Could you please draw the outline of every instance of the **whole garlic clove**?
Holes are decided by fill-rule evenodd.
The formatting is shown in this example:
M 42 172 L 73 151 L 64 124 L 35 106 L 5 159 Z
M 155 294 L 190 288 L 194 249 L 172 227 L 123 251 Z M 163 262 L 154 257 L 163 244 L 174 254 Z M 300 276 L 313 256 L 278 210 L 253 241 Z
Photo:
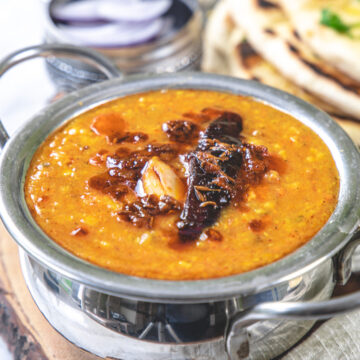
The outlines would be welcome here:
M 158 196 L 166 195 L 170 196 L 179 201 L 182 202 L 184 201 L 186 192 L 186 187 L 182 181 L 171 167 L 159 159 L 159 157 L 155 156 L 150 159 L 145 166 L 143 172 L 142 179 L 142 183 L 143 189 L 146 194 L 154 194 Z

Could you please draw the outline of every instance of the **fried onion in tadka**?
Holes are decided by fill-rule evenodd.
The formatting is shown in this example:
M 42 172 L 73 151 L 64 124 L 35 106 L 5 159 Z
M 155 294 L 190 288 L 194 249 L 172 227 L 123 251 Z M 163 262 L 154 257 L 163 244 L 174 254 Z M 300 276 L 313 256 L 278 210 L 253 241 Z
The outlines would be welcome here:
M 220 215 L 221 209 L 229 205 L 230 201 L 235 197 L 239 198 L 239 192 L 244 193 L 250 183 L 256 183 L 267 171 L 267 159 L 268 153 L 266 148 L 245 143 L 239 138 L 242 127 L 242 117 L 235 113 L 224 112 L 211 123 L 200 138 L 196 150 L 188 155 L 189 169 L 188 190 L 184 208 L 180 216 L 181 220 L 177 224 L 179 231 L 179 238 L 183 241 L 195 240 L 205 228 L 214 224 Z M 240 181 L 236 181 L 238 176 L 242 176 Z

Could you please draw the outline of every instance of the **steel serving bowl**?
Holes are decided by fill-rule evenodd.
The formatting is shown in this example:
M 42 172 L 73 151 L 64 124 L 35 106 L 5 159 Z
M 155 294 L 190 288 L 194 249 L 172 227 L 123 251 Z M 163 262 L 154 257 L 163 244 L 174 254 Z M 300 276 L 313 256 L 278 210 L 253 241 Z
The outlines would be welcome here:
M 97 47 L 96 50 L 109 58 L 118 68 L 123 73 L 129 74 L 140 73 L 157 73 L 187 71 L 199 69 L 202 49 L 201 39 L 204 17 L 197 0 L 176 0 L 177 5 L 172 7 L 171 14 L 175 19 L 172 30 L 168 29 L 164 35 L 159 38 L 150 40 L 145 43 L 135 44 L 128 46 L 105 48 Z M 59 57 L 47 59 L 48 71 L 60 89 L 78 89 L 93 82 L 106 79 L 103 73 L 90 68 L 80 61 Z M 74 0 L 46 0 L 43 5 L 44 11 L 44 40 L 48 43 L 67 43 L 71 40 L 61 29 L 53 18 L 54 9 L 58 6 L 72 2 Z M 79 45 L 74 38 L 73 45 Z
M 350 138 L 328 115 L 309 104 L 287 93 L 255 82 L 202 73 L 169 74 L 123 78 L 109 61 L 90 50 L 60 45 L 44 45 L 25 49 L 13 54 L 0 63 L 0 76 L 13 65 L 29 58 L 54 54 L 87 58 L 112 79 L 92 85 L 70 94 L 49 106 L 31 119 L 9 139 L 4 126 L 0 126 L 0 142 L 3 147 L 0 160 L 0 215 L 7 229 L 21 249 L 21 263 L 26 282 L 37 305 L 52 325 L 73 343 L 97 355 L 131 360 L 162 359 L 227 359 L 254 358 L 265 353 L 275 356 L 285 350 L 282 346 L 272 347 L 277 337 L 286 335 L 294 343 L 310 328 L 314 319 L 327 318 L 360 306 L 360 295 L 356 293 L 329 301 L 335 282 L 345 283 L 351 272 L 351 256 L 360 239 L 357 231 L 360 215 L 360 155 Z M 34 221 L 26 205 L 23 188 L 27 169 L 35 151 L 48 135 L 75 116 L 110 100 L 131 94 L 164 88 L 213 90 L 250 96 L 290 114 L 315 131 L 327 145 L 335 161 L 340 177 L 340 192 L 337 206 L 327 223 L 308 243 L 284 258 L 264 267 L 242 274 L 214 279 L 190 281 L 169 281 L 140 278 L 113 272 L 89 263 L 67 252 L 48 237 Z

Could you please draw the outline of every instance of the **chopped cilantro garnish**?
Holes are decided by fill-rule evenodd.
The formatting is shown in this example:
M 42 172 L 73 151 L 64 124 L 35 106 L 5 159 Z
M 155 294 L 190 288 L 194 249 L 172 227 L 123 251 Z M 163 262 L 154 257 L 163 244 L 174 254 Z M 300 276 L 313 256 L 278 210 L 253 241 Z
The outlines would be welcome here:
M 333 12 L 329 9 L 326 8 L 322 10 L 320 22 L 321 24 L 329 27 L 340 33 L 347 34 L 349 34 L 350 30 L 351 30 L 352 26 L 345 23 L 343 21 L 340 17 L 340 16 Z
M 354 37 L 352 31 L 354 29 L 360 27 L 360 23 L 359 22 L 351 24 L 347 24 L 341 19 L 339 15 L 327 8 L 323 8 L 325 9 L 322 9 L 320 22 L 321 24 L 331 28 L 339 33 L 346 35 L 353 39 L 359 40 L 359 37 L 357 36 Z

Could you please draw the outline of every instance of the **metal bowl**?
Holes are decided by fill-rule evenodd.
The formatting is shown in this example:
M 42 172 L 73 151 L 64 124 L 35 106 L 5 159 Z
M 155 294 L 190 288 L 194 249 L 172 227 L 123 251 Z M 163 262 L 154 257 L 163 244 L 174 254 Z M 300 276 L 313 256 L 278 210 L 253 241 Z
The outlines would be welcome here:
M 125 74 L 174 72 L 195 70 L 199 69 L 202 50 L 201 37 L 204 20 L 204 16 L 197 0 L 177 0 L 172 6 L 170 13 L 175 19 L 172 29 L 162 36 L 145 43 L 128 46 L 105 48 L 96 48 L 96 50 L 106 56 Z M 96 81 L 103 81 L 107 77 L 101 72 L 88 66 L 82 62 L 60 57 L 56 57 L 47 60 L 49 73 L 59 88 L 75 90 Z M 71 41 L 64 34 L 54 21 L 52 14 L 56 7 L 74 0 L 49 0 L 44 3 L 44 40 L 48 43 L 67 43 Z M 76 41 L 72 41 L 74 45 L 79 45 Z
M 283 318 L 303 320 L 325 318 L 360 306 L 360 298 L 357 293 L 333 300 L 318 302 L 299 302 L 306 300 L 324 300 L 330 298 L 336 280 L 344 284 L 351 273 L 351 255 L 359 240 L 358 228 L 360 211 L 360 154 L 348 136 L 328 115 L 292 95 L 255 82 L 202 73 L 183 73 L 111 79 L 74 92 L 53 104 L 31 119 L 9 140 L 4 129 L 0 128 L 1 144 L 5 144 L 0 157 L 0 215 L 7 229 L 22 249 L 21 260 L 26 281 L 37 304 L 51 324 L 62 334 L 77 345 L 98 355 L 130 359 L 228 359 L 254 357 L 273 341 L 275 337 L 285 333 L 296 342 L 311 326 L 312 322 L 302 324 L 280 320 L 263 320 Z M 75 116 L 110 100 L 131 94 L 164 88 L 212 90 L 253 97 L 293 116 L 316 132 L 327 145 L 335 161 L 340 177 L 340 192 L 337 206 L 327 223 L 306 245 L 282 259 L 264 267 L 242 274 L 215 279 L 191 281 L 168 281 L 139 278 L 112 272 L 79 259 L 62 248 L 49 238 L 34 221 L 25 202 L 23 188 L 25 176 L 34 152 L 47 136 Z M 15 63 L 25 59 L 18 54 L 9 57 L 0 66 L 0 75 Z M 106 61 L 102 65 L 108 76 L 115 76 L 118 72 Z M 272 357 L 286 349 L 272 349 Z M 50 48 L 46 46 L 39 53 L 47 55 Z

